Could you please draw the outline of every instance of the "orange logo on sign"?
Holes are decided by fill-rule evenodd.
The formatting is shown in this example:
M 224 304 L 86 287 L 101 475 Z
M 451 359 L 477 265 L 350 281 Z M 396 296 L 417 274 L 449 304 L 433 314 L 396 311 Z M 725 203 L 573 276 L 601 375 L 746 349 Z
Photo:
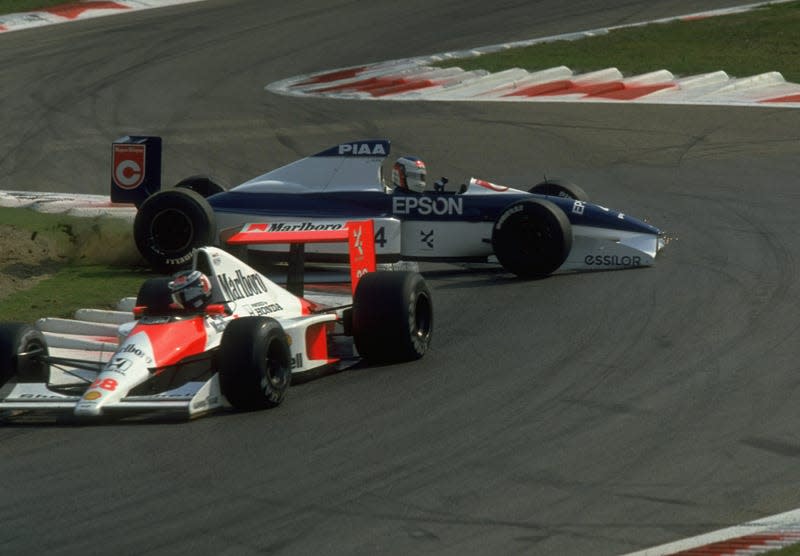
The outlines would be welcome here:
M 145 145 L 119 144 L 113 144 L 113 179 L 115 184 L 120 188 L 128 190 L 134 189 L 141 185 L 144 179 L 145 173 Z

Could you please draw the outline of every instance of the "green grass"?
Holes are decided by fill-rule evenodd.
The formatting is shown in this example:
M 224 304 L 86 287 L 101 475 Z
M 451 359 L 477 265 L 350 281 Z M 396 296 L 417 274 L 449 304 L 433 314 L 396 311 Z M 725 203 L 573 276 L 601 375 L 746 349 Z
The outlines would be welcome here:
M 5 14 L 19 12 L 35 11 L 38 8 L 46 8 L 63 4 L 72 3 L 77 0 L 70 2 L 65 2 L 65 0 L 0 0 L 0 14 Z
M 800 1 L 760 8 L 749 12 L 692 21 L 679 21 L 615 30 L 605 35 L 572 41 L 559 41 L 470 58 L 438 63 L 440 67 L 458 66 L 466 70 L 483 69 L 494 72 L 515 67 L 532 71 L 565 65 L 578 72 L 587 72 L 616 66 L 624 75 L 635 75 L 666 68 L 678 76 L 723 70 L 732 76 L 742 77 L 770 71 L 780 71 L 788 81 L 800 82 Z
M 765 553 L 765 555 L 774 556 L 800 556 L 800 545 L 794 545 L 783 549 L 772 551 Z
M 0 321 L 17 321 L 30 322 L 44 316 L 71 316 L 76 308 L 85 307 L 112 308 L 121 297 L 136 295 L 140 284 L 152 274 L 142 269 L 142 261 L 132 240 L 132 224 L 124 220 L 107 217 L 81 218 L 57 214 L 44 214 L 24 209 L 0 208 L 0 224 L 7 228 L 0 230 L 0 234 L 9 235 L 8 227 L 23 232 L 13 241 L 6 239 L 8 245 L 0 258 L 0 273 L 17 276 L 23 283 L 28 279 L 35 285 L 10 293 L 0 292 Z M 41 275 L 50 275 L 37 283 L 32 279 Z
M 117 267 L 106 265 L 78 265 L 64 265 L 51 278 L 43 280 L 31 288 L 14 294 L 0 301 L 0 321 L 18 321 L 31 323 L 42 317 L 72 317 L 76 308 L 99 308 L 114 309 L 117 303 L 122 297 L 135 296 L 142 282 L 153 274 L 144 270 L 131 267 Z

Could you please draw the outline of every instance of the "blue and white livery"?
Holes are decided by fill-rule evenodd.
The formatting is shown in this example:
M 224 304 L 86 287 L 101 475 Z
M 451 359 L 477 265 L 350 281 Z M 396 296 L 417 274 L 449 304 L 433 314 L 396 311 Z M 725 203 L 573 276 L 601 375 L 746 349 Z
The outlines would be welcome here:
M 390 151 L 390 141 L 383 139 L 344 142 L 254 178 L 226 191 L 203 177 L 190 178 L 173 187 L 148 196 L 141 202 L 135 223 L 135 236 L 138 248 L 153 266 L 174 270 L 191 260 L 192 250 L 204 244 L 222 244 L 245 223 L 260 222 L 273 231 L 331 229 L 343 226 L 346 220 L 371 219 L 374 223 L 376 252 L 379 262 L 399 261 L 498 262 L 508 270 L 524 278 L 542 277 L 555 272 L 631 268 L 652 265 L 665 242 L 660 229 L 628 215 L 590 202 L 582 189 L 566 182 L 552 180 L 535 185 L 527 192 L 472 178 L 457 191 L 446 191 L 442 184 L 421 193 L 389 187 L 382 178 L 382 166 Z M 346 254 L 339 245 L 306 245 L 306 259 L 333 260 Z

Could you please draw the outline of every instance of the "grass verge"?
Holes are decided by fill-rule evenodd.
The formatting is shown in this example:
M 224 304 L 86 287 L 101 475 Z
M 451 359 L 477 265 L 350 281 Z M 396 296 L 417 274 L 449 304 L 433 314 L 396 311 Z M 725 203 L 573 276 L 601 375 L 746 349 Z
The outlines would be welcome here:
M 130 222 L 110 217 L 82 218 L 59 214 L 46 214 L 24 209 L 0 208 L 0 250 L 3 254 L 0 260 L 0 321 L 18 321 L 29 322 L 44 316 L 71 316 L 76 308 L 85 307 L 112 308 L 121 297 L 136 295 L 140 284 L 151 274 L 143 269 L 143 262 L 136 249 L 132 238 Z
M 800 556 L 800 545 L 794 545 L 785 548 L 765 553 L 763 554 L 770 556 Z
M 87 265 L 80 264 L 63 266 L 52 275 L 35 284 L 32 288 L 21 291 L 0 301 L 0 321 L 8 321 L 33 322 L 40 317 L 72 317 L 76 309 L 82 308 L 114 309 L 120 299 L 127 296 L 135 296 L 142 282 L 152 274 L 147 271 L 131 267 L 116 267 L 105 265 Z
M 749 12 L 688 21 L 678 21 L 614 30 L 604 35 L 572 41 L 558 41 L 465 59 L 454 60 L 436 64 L 441 67 L 458 66 L 466 70 L 483 69 L 494 72 L 515 67 L 533 71 L 564 65 L 577 72 L 587 72 L 616 66 L 624 75 L 635 75 L 666 68 L 677 75 L 688 75 L 723 70 L 732 76 L 741 77 L 771 71 L 780 71 L 788 81 L 800 82 L 800 66 L 796 63 L 800 56 L 800 1 L 758 8 Z

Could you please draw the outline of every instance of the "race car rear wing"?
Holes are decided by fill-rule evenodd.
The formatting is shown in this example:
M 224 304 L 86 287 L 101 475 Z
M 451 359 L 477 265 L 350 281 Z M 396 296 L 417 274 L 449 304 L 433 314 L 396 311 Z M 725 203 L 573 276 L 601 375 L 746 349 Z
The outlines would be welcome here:
M 288 229 L 284 227 L 275 230 L 269 223 L 246 223 L 240 231 L 226 240 L 229 245 L 282 244 L 290 244 L 289 261 L 289 269 L 286 289 L 295 295 L 302 296 L 304 291 L 304 245 L 308 243 L 325 243 L 348 242 L 348 249 L 352 292 L 354 293 L 359 279 L 366 273 L 375 271 L 376 267 L 373 220 L 348 221 L 335 225 L 319 226 L 325 229 L 308 229 L 302 226 L 297 229 Z

